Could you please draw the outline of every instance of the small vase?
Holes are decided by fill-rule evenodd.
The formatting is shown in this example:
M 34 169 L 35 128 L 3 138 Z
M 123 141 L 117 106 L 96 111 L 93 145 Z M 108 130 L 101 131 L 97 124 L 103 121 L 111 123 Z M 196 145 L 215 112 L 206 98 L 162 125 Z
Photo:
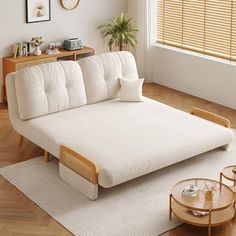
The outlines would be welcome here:
M 40 46 L 36 46 L 34 53 L 35 56 L 38 56 L 42 54 L 40 48 Z
M 206 191 L 205 194 L 205 201 L 212 201 L 213 197 L 213 192 L 211 191 Z

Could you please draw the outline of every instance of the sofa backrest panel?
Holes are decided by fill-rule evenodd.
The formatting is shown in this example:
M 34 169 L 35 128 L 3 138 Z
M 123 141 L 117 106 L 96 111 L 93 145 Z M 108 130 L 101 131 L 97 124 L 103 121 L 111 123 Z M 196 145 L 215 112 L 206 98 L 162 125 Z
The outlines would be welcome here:
M 96 56 L 85 58 L 79 61 L 83 74 L 87 99 L 88 104 L 94 103 L 109 99 L 116 98 L 119 94 L 120 87 L 119 78 L 132 79 L 130 80 L 138 79 L 138 74 L 135 60 L 132 54 L 124 51 L 125 52 L 119 52 L 107 53 Z
M 66 61 L 62 62 L 58 62 L 40 65 L 28 68 L 17 72 L 15 81 L 17 102 L 18 104 L 19 115 L 22 120 L 25 120 L 73 108 L 87 104 L 87 102 L 82 73 L 80 66 L 76 62 L 70 61 Z

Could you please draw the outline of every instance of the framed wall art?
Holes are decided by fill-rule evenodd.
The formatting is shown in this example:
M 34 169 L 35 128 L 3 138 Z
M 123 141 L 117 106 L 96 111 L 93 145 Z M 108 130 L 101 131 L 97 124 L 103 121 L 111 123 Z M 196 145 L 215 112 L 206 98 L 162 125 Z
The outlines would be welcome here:
M 39 22 L 50 21 L 51 19 L 51 0 L 26 0 L 26 23 L 34 23 Z

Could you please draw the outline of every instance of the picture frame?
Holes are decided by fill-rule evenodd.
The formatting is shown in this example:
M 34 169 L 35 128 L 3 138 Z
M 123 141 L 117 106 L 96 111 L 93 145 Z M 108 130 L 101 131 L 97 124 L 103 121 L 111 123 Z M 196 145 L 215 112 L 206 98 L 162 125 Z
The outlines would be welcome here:
M 26 23 L 36 23 L 40 22 L 51 21 L 51 0 L 26 0 Z

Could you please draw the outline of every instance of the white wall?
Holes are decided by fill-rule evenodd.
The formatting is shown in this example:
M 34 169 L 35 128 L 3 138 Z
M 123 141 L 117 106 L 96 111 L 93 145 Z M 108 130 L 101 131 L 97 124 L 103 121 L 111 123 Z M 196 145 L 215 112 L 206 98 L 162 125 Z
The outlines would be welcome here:
M 78 36 L 83 40 L 84 44 L 95 48 L 97 53 L 103 52 L 108 50 L 107 46 L 105 45 L 99 32 L 96 28 L 98 25 L 104 23 L 113 17 L 118 15 L 123 11 L 127 11 L 127 0 L 81 0 L 78 8 L 71 11 L 64 10 L 60 4 L 60 0 L 51 0 L 52 8 L 52 21 L 47 22 L 28 24 L 25 23 L 25 0 L 7 0 L 5 1 L 1 1 L 0 6 L 0 86 L 2 83 L 2 57 L 10 55 L 11 49 L 11 45 L 19 41 L 23 41 L 30 40 L 32 36 L 42 36 L 46 42 L 59 41 L 69 37 L 74 37 Z M 0 91 L 0 102 L 2 96 Z
M 236 109 L 236 66 L 227 62 L 226 63 L 208 58 L 203 56 L 190 55 L 190 54 L 181 52 L 177 50 L 173 50 L 166 48 L 155 46 L 153 46 L 149 53 L 150 60 L 149 71 L 146 71 L 148 78 L 157 83 L 163 85 L 212 101 L 232 108 Z

